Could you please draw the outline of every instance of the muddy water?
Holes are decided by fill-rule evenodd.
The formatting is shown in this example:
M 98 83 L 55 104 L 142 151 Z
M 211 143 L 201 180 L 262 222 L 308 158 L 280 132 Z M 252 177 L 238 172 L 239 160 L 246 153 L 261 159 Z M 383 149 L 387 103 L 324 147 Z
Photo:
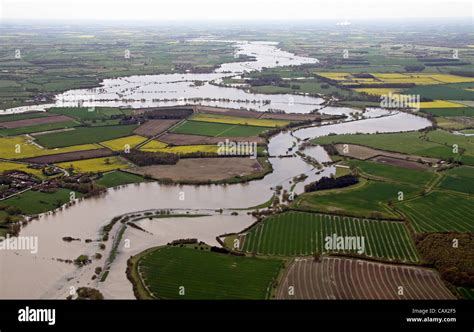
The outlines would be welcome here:
M 359 121 L 347 122 L 331 125 L 317 127 L 307 128 L 295 132 L 295 136 L 302 139 L 326 136 L 332 133 L 337 134 L 373 133 L 413 131 L 414 130 L 418 130 L 430 126 L 431 122 L 425 118 L 420 117 L 407 113 L 399 112 L 388 116 L 377 118 L 372 118 Z
M 304 172 L 309 176 L 304 183 L 299 183 L 295 188 L 295 192 L 302 192 L 304 184 L 335 172 L 334 167 L 325 168 L 318 176 L 315 169 L 297 157 L 287 158 L 270 158 L 274 171 L 261 180 L 253 181 L 247 184 L 198 186 L 166 186 L 155 183 L 145 183 L 138 185 L 132 185 L 116 190 L 111 190 L 103 197 L 84 200 L 68 209 L 42 217 L 26 226 L 21 233 L 22 236 L 39 236 L 39 251 L 37 255 L 11 251 L 0 251 L 1 266 L 8 269 L 2 269 L 0 294 L 1 298 L 51 298 L 64 297 L 66 286 L 83 284 L 89 282 L 93 272 L 86 269 L 78 275 L 75 266 L 54 261 L 51 258 L 61 258 L 74 259 L 83 254 L 93 255 L 97 250 L 98 243 L 84 244 L 85 238 L 98 239 L 100 228 L 114 216 L 127 212 L 161 208 L 244 208 L 257 205 L 268 200 L 273 193 L 271 188 L 280 184 L 289 190 L 291 178 Z M 390 132 L 404 130 L 415 130 L 431 125 L 427 120 L 403 113 L 390 116 L 298 130 L 294 132 L 294 136 L 304 138 L 326 135 L 332 132 L 343 133 L 368 132 Z M 109 297 L 128 297 L 130 286 L 125 277 L 125 262 L 129 255 L 125 252 L 120 252 L 109 276 L 111 280 L 96 286 L 106 290 Z M 198 227 L 199 231 L 206 232 L 206 238 L 245 228 L 252 220 L 246 220 L 234 227 L 206 223 L 206 218 L 203 218 L 202 229 Z M 173 224 L 170 220 L 165 223 L 157 222 L 153 234 L 171 234 L 162 241 L 185 237 L 191 233 L 181 232 L 183 224 Z M 270 141 L 269 152 L 287 151 L 294 139 L 289 132 L 277 136 Z M 162 245 L 161 239 L 155 243 L 153 239 L 147 236 L 147 243 L 131 249 L 138 251 L 150 245 Z M 66 243 L 61 239 L 65 236 L 81 238 L 81 242 Z M 315 156 L 325 162 L 327 157 L 320 148 Z M 161 225 L 172 228 L 177 227 L 175 232 L 160 230 Z M 73 274 L 74 280 L 68 280 L 64 277 Z M 180 192 L 184 192 L 184 200 L 179 200 Z M 188 219 L 189 223 L 197 222 L 197 218 Z
M 135 108 L 142 107 L 170 106 L 188 103 L 198 103 L 202 105 L 252 109 L 266 111 L 270 109 L 277 109 L 289 112 L 307 113 L 319 107 L 324 99 L 300 95 L 279 94 L 275 95 L 249 93 L 244 90 L 231 87 L 223 88 L 215 84 L 221 82 L 224 77 L 240 75 L 247 72 L 268 67 L 317 63 L 316 59 L 295 56 L 276 47 L 276 43 L 260 42 L 233 42 L 236 49 L 236 55 L 241 54 L 256 56 L 256 61 L 227 63 L 220 66 L 213 74 L 180 74 L 133 76 L 122 78 L 104 80 L 100 88 L 76 90 L 69 91 L 57 97 L 57 106 L 76 106 L 79 100 L 84 100 L 83 106 L 127 106 Z M 197 80 L 203 84 L 196 84 Z M 197 101 L 196 99 L 207 99 Z
M 128 227 L 123 237 L 130 241 L 130 248 L 123 246 L 120 253 L 112 266 L 109 276 L 104 284 L 100 285 L 92 283 L 93 287 L 100 288 L 105 297 L 110 298 L 133 298 L 133 292 L 125 275 L 123 269 L 129 257 L 137 254 L 148 248 L 166 244 L 178 238 L 196 238 L 210 245 L 220 245 L 216 240 L 216 234 L 220 235 L 231 232 L 238 232 L 251 225 L 254 221 L 252 217 L 242 213 L 237 216 L 220 215 L 198 218 L 177 218 L 155 219 L 151 220 L 145 219 L 137 223 L 138 225 L 152 234 L 145 233 L 139 230 Z
M 131 287 L 125 276 L 126 261 L 129 256 L 149 247 L 163 244 L 178 238 L 195 237 L 214 244 L 215 237 L 223 233 L 240 231 L 254 221 L 242 212 L 236 217 L 226 215 L 198 218 L 176 218 L 140 222 L 141 226 L 150 231 L 152 235 L 128 228 L 125 235 L 132 243 L 129 251 L 121 246 L 108 278 L 104 283 L 92 282 L 93 269 L 104 264 L 107 251 L 102 252 L 104 258 L 84 268 L 78 268 L 54 259 L 74 259 L 83 254 L 91 255 L 99 251 L 97 242 L 85 243 L 86 239 L 98 240 L 101 228 L 113 217 L 121 214 L 150 209 L 197 209 L 246 208 L 266 202 L 273 194 L 272 188 L 280 185 L 289 190 L 293 177 L 303 173 L 308 175 L 307 179 L 294 187 L 297 193 L 302 192 L 304 184 L 334 173 L 334 167 L 326 167 L 318 175 L 314 168 L 295 155 L 297 141 L 295 137 L 301 138 L 316 137 L 332 133 L 387 132 L 415 130 L 431 125 L 426 119 L 403 113 L 390 116 L 302 129 L 292 133 L 288 132 L 277 135 L 269 143 L 270 158 L 274 171 L 263 178 L 246 184 L 197 186 L 168 186 L 151 183 L 127 186 L 118 190 L 111 189 L 105 196 L 82 201 L 67 209 L 53 214 L 45 215 L 25 226 L 21 232 L 20 236 L 38 236 L 39 250 L 36 255 L 20 251 L 0 251 L 0 298 L 65 298 L 71 286 L 93 285 L 103 291 L 108 298 L 132 298 Z M 103 89 L 98 92 L 98 100 L 90 101 L 91 105 L 103 105 L 111 97 L 126 94 L 127 98 L 146 95 L 146 91 L 150 92 L 142 106 L 155 106 L 150 98 L 155 97 L 160 88 L 166 96 L 195 95 L 202 97 L 214 90 L 238 98 L 243 90 L 216 87 L 208 83 L 198 88 L 188 81 L 196 78 L 195 73 L 181 78 L 175 75 L 166 75 L 122 78 L 104 81 Z M 296 63 L 303 60 L 281 53 L 273 44 L 249 44 L 259 60 L 268 56 L 269 60 L 248 64 L 255 66 L 268 66 L 272 56 L 278 58 L 280 64 Z M 308 99 L 302 96 L 294 96 L 292 103 L 284 103 L 285 96 L 265 96 L 271 98 L 274 105 L 280 102 L 293 111 L 305 112 L 321 103 L 317 98 Z M 70 97 L 72 102 L 85 92 L 75 90 L 58 97 L 61 101 Z M 235 73 L 242 72 L 242 64 L 232 64 L 220 70 Z M 323 150 L 315 148 L 314 155 L 319 161 L 327 161 L 328 157 Z M 207 80 L 223 77 L 221 71 L 201 78 Z M 65 242 L 61 239 L 66 236 L 81 238 L 80 242 Z M 355 110 L 334 109 L 333 112 L 347 113 Z M 112 101 L 121 106 L 128 106 L 121 101 Z M 245 45 L 239 51 L 249 52 Z M 178 93 L 172 92 L 179 87 L 183 88 Z M 264 97 L 252 95 L 256 99 Z M 179 199 L 183 192 L 184 200 Z M 109 250 L 111 243 L 106 243 Z

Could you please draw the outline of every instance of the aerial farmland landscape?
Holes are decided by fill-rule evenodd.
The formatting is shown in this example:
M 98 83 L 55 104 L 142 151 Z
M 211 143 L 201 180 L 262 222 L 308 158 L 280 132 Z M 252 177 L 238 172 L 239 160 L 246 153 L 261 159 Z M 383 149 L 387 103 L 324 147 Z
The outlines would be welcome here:
M 0 0 L 0 303 L 20 327 L 71 324 L 73 312 L 87 313 L 99 321 L 112 318 L 97 316 L 120 299 L 129 320 L 137 320 L 138 305 L 163 313 L 151 319 L 169 319 L 205 304 L 212 310 L 258 315 L 257 303 L 268 312 L 306 313 L 310 319 L 338 319 L 338 312 L 347 313 L 349 304 L 368 314 L 372 305 L 401 327 L 458 329 L 474 301 L 474 34 L 472 1 L 376 1 L 278 1 L 187 1 L 103 1 Z

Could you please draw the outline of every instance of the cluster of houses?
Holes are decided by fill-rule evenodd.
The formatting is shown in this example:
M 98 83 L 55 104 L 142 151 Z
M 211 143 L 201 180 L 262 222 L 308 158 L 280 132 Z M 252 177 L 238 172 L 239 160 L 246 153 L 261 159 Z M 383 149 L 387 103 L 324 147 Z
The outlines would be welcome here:
M 40 184 L 41 180 L 28 173 L 20 171 L 14 170 L 15 171 L 4 172 L 0 177 L 0 199 L 4 199 L 24 191 L 29 189 Z

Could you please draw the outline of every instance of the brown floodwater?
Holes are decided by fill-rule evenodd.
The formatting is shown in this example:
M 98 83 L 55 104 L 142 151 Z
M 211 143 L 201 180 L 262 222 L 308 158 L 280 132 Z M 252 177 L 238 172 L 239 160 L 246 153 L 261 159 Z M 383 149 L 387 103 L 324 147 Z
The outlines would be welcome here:
M 83 200 L 67 209 L 42 216 L 23 227 L 20 236 L 36 236 L 38 240 L 38 251 L 35 255 L 25 251 L 0 250 L 0 298 L 65 298 L 73 287 L 88 285 L 98 288 L 109 298 L 132 298 L 131 285 L 125 277 L 126 260 L 132 255 L 150 247 L 164 244 L 175 239 L 193 237 L 211 244 L 216 244 L 215 238 L 223 233 L 238 232 L 255 221 L 240 210 L 239 216 L 230 216 L 228 210 L 224 214 L 195 218 L 174 218 L 139 221 L 139 225 L 151 233 L 145 233 L 129 227 L 124 236 L 130 243 L 130 248 L 126 248 L 120 243 L 117 257 L 112 266 L 107 280 L 102 283 L 91 281 L 94 267 L 104 265 L 108 251 L 102 251 L 103 258 L 86 267 L 78 268 L 73 265 L 58 261 L 56 259 L 74 259 L 83 254 L 92 255 L 99 251 L 97 242 L 85 243 L 86 239 L 98 240 L 101 228 L 115 216 L 150 209 L 224 209 L 247 208 L 266 202 L 273 194 L 272 188 L 280 185 L 289 190 L 293 177 L 304 173 L 309 176 L 304 182 L 296 184 L 295 192 L 302 193 L 304 184 L 335 172 L 334 166 L 326 167 L 317 175 L 315 168 L 294 155 L 297 138 L 313 138 L 331 133 L 382 132 L 391 132 L 417 130 L 432 125 L 427 119 L 404 113 L 394 113 L 378 110 L 366 113 L 367 117 L 383 114 L 387 116 L 296 130 L 293 135 L 289 132 L 278 134 L 270 140 L 269 151 L 271 156 L 291 156 L 287 158 L 270 158 L 274 171 L 263 178 L 246 184 L 191 186 L 162 185 L 155 183 L 145 183 L 109 190 L 104 196 Z M 133 98 L 137 90 L 154 92 L 158 85 L 170 93 L 181 84 L 183 89 L 179 92 L 194 94 L 195 87 L 190 87 L 186 80 L 191 77 L 178 78 L 167 75 L 122 78 L 103 81 L 104 90 L 94 105 L 103 105 L 108 96 L 114 96 L 118 92 L 128 91 Z M 288 105 L 288 95 L 266 96 L 276 105 L 303 113 L 315 108 L 322 100 L 297 95 Z M 252 52 L 261 51 L 262 62 L 253 66 L 270 65 L 269 51 L 279 52 L 273 44 L 252 45 Z M 280 64 L 287 63 L 297 64 L 306 61 L 285 53 L 277 53 Z M 307 152 L 321 162 L 328 161 L 328 156 L 322 148 L 313 148 Z M 242 90 L 234 91 L 208 84 L 208 88 L 230 96 L 241 96 Z M 350 109 L 326 108 L 330 113 L 345 114 L 355 111 Z M 242 64 L 222 67 L 235 72 L 242 72 Z M 79 95 L 85 91 L 73 90 L 59 97 Z M 82 241 L 65 242 L 61 239 L 67 235 Z M 118 227 L 114 227 L 111 240 L 106 244 L 109 251 Z M 218 70 L 215 75 L 211 74 L 207 79 L 216 79 L 224 75 Z M 241 107 L 242 103 L 225 106 Z M 243 45 L 238 52 L 246 52 Z M 257 99 L 261 96 L 250 96 Z M 176 78 L 179 82 L 173 83 Z

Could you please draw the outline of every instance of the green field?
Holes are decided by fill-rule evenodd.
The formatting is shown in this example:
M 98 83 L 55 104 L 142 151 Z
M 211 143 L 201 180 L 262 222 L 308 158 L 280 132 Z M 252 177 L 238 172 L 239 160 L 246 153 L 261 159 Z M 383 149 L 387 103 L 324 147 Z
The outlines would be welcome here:
M 446 84 L 432 85 L 418 86 L 410 89 L 405 93 L 412 95 L 419 95 L 423 97 L 431 99 L 454 100 L 474 100 L 474 91 L 468 91 L 463 88 L 467 85 L 464 83 L 460 83 L 460 88 L 458 84 Z
M 373 148 L 402 153 L 413 154 L 421 150 L 429 148 L 439 147 L 439 145 L 422 139 L 423 133 L 417 132 L 407 132 L 405 133 L 370 134 L 353 134 L 333 135 L 321 137 L 314 139 L 313 142 L 317 144 L 345 143 L 362 145 L 371 147 Z
M 180 125 L 172 130 L 172 132 L 182 134 L 189 134 L 196 135 L 217 137 L 221 136 L 238 137 L 242 137 L 255 136 L 270 128 L 265 127 L 238 125 L 218 123 L 195 121 L 186 121 Z
M 75 121 L 65 121 L 63 122 L 51 123 L 47 124 L 43 124 L 32 126 L 21 127 L 17 128 L 5 129 L 0 129 L 0 135 L 11 136 L 16 135 L 36 133 L 53 130 L 71 128 L 81 125 Z
M 140 176 L 120 171 L 113 171 L 103 175 L 100 179 L 96 181 L 98 184 L 109 188 L 127 184 L 138 183 L 143 182 L 144 178 Z
M 440 188 L 457 191 L 470 194 L 474 194 L 474 167 L 462 166 L 450 169 L 443 173 L 446 175 L 446 176 L 439 185 Z
M 40 118 L 48 116 L 49 115 L 45 112 L 26 112 L 28 113 L 24 113 L 5 115 L 0 115 L 0 122 L 7 122 L 28 119 Z
M 59 189 L 53 193 L 45 193 L 31 190 L 23 193 L 19 195 L 8 199 L 2 202 L 6 205 L 18 207 L 24 214 L 29 215 L 37 214 L 49 211 L 57 208 L 66 203 L 70 201 L 70 196 L 71 190 L 63 189 Z M 81 194 L 76 192 L 75 194 L 76 198 L 80 198 Z
M 457 145 L 459 149 L 463 149 L 464 150 L 462 154 L 461 161 L 466 164 L 470 165 L 474 165 L 474 136 L 469 136 L 455 135 L 443 130 L 437 130 L 431 131 L 425 137 L 430 141 L 447 146 L 451 149 L 455 145 Z
M 459 287 L 458 286 L 457 290 L 462 296 L 465 299 L 470 300 L 474 300 L 474 289 L 471 288 Z
M 459 232 L 474 232 L 474 199 L 470 196 L 463 194 L 457 194 L 439 191 L 435 191 L 424 196 L 396 204 L 396 207 L 406 215 L 411 222 L 416 232 L 446 232 L 450 231 Z
M 111 118 L 111 116 L 118 115 L 123 115 L 128 114 L 132 111 L 126 109 L 103 107 L 96 107 L 91 109 L 84 107 L 73 107 L 69 108 L 52 108 L 47 111 L 51 113 L 69 116 L 73 117 L 81 121 L 106 120 Z
M 362 145 L 383 150 L 436 158 L 447 160 L 450 159 L 461 160 L 465 163 L 474 165 L 474 138 L 452 134 L 448 132 L 440 130 L 434 130 L 425 135 L 420 132 L 395 133 L 387 134 L 361 134 L 331 135 L 314 139 L 313 142 L 317 144 L 345 143 Z M 459 149 L 457 153 L 453 152 L 453 144 L 457 144 Z M 462 149 L 466 149 L 461 158 Z
M 422 109 L 421 112 L 434 114 L 432 115 L 436 116 L 443 116 L 447 117 L 458 116 L 474 116 L 474 108 L 470 107 L 459 107 L 457 108 L 440 108 L 426 109 Z
M 97 27 L 93 30 L 87 25 L 77 25 L 73 30 L 63 27 L 58 29 L 46 26 L 25 25 L 21 27 L 13 28 L 2 34 L 2 47 L 0 51 L 0 65 L 4 74 L 0 77 L 0 109 L 24 105 L 36 96 L 46 94 L 54 95 L 71 89 L 85 89 L 95 87 L 104 79 L 135 75 L 183 73 L 188 69 L 192 72 L 210 72 L 217 66 L 223 63 L 248 60 L 245 55 L 235 60 L 233 44 L 229 43 L 188 41 L 189 28 L 173 28 L 173 39 L 166 29 L 152 29 L 144 33 L 138 33 L 137 27 Z M 12 55 L 19 48 L 23 49 L 21 60 L 15 60 Z M 129 48 L 132 54 L 129 60 L 124 61 L 124 51 Z M 183 42 L 174 42 L 183 37 Z
M 387 205 L 389 201 L 394 202 L 398 200 L 398 193 L 402 192 L 405 200 L 422 189 L 402 184 L 390 183 L 372 180 L 360 179 L 359 183 L 350 187 L 339 189 L 325 190 L 308 193 L 302 195 L 297 198 L 293 206 L 294 208 L 307 211 L 313 211 L 331 213 L 360 217 L 392 219 L 400 219 L 401 217 L 390 209 Z
M 221 254 L 188 248 L 172 247 L 162 247 L 147 253 L 138 261 L 138 268 L 147 287 L 155 297 L 165 299 L 263 299 L 268 298 L 272 283 L 277 277 L 283 265 L 281 260 L 273 259 L 262 259 Z M 184 295 L 179 295 L 180 287 L 184 287 Z
M 41 135 L 36 137 L 37 143 L 48 148 L 55 148 L 92 143 L 96 143 L 117 138 L 131 135 L 136 126 L 137 125 L 122 125 L 118 126 L 92 127 L 81 127 L 70 131 L 53 133 Z
M 411 169 L 382 164 L 370 161 L 354 160 L 350 160 L 349 163 L 351 166 L 356 167 L 364 173 L 371 176 L 381 179 L 385 181 L 398 182 L 411 185 L 420 186 L 425 186 L 435 178 L 435 173 L 428 171 L 424 171 Z
M 288 212 L 274 216 L 269 217 L 246 232 L 241 243 L 243 252 L 265 255 L 288 256 L 307 256 L 317 253 L 328 252 L 325 248 L 325 238 L 334 234 L 341 236 L 359 236 L 365 239 L 365 251 L 364 255 L 383 259 L 415 262 L 419 260 L 414 245 L 404 224 L 400 222 L 381 221 L 299 212 Z M 344 252 L 355 254 L 354 250 Z

